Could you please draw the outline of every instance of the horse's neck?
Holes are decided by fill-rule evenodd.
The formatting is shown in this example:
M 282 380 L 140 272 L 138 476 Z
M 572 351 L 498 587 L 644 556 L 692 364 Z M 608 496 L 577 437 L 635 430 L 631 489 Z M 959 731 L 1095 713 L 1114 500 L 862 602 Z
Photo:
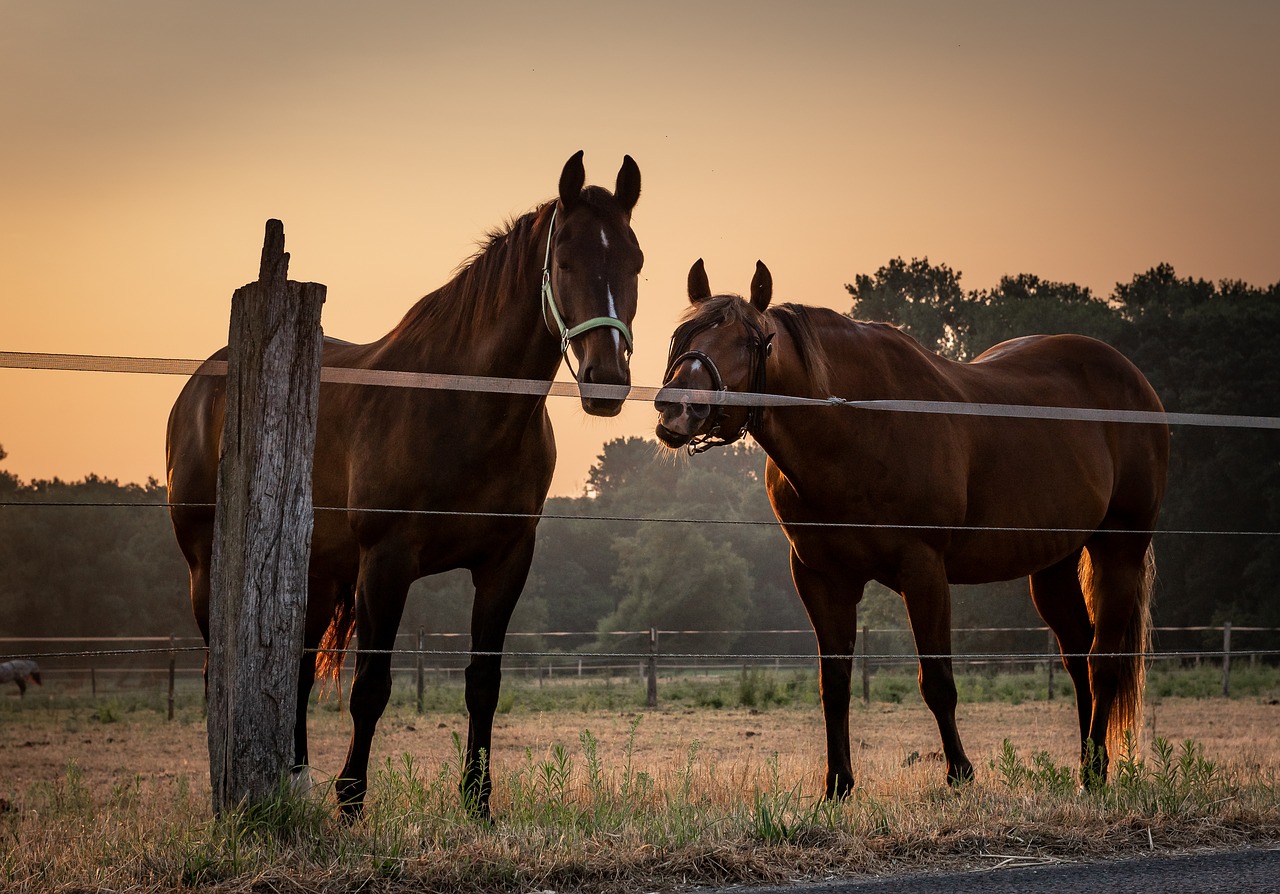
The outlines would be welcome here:
M 542 259 L 538 242 L 545 249 L 546 226 L 541 215 L 532 212 L 514 223 L 507 233 L 494 238 L 485 249 L 447 284 L 421 299 L 392 331 L 377 343 L 376 365 L 413 371 L 524 378 L 552 379 L 559 365 L 558 339 L 551 335 L 540 315 Z
M 829 363 L 829 375 L 819 383 L 802 359 L 801 350 L 792 333 L 786 326 L 778 325 L 774 351 L 769 363 L 766 385 L 768 393 L 824 400 L 833 397 L 848 399 L 883 398 L 893 396 L 884 390 L 894 388 L 892 371 L 885 368 L 886 357 L 899 353 L 892 344 L 887 353 L 882 346 L 886 339 L 892 342 L 896 334 L 886 328 L 857 323 L 834 315 L 820 314 L 810 318 L 818 342 Z M 832 414 L 851 412 L 834 406 L 766 407 L 754 438 L 798 490 L 810 486 L 822 488 L 825 472 L 811 461 L 815 448 L 837 434 L 842 419 Z

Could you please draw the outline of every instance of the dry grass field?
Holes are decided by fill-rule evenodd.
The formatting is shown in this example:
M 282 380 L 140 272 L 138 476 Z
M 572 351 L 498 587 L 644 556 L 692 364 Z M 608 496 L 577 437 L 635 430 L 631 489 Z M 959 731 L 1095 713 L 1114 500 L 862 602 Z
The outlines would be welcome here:
M 841 806 L 819 803 L 825 741 L 818 708 L 523 711 L 501 714 L 494 735 L 495 827 L 480 827 L 457 808 L 455 734 L 465 737 L 466 717 L 453 711 L 419 716 L 402 705 L 388 712 L 375 739 L 374 764 L 383 767 L 365 820 L 350 827 L 338 821 L 330 800 L 240 825 L 214 822 L 209 815 L 205 727 L 197 707 L 187 707 L 173 723 L 151 709 L 102 712 L 87 704 L 41 705 L 38 692 L 17 710 L 0 710 L 0 889 L 22 891 L 206 889 L 324 891 L 351 890 L 597 891 L 674 890 L 698 884 L 748 883 L 963 867 L 973 868 L 1204 847 L 1250 847 L 1280 842 L 1280 705 L 1272 698 L 1209 699 L 1163 698 L 1149 704 L 1143 740 L 1127 779 L 1100 795 L 1081 795 L 1067 774 L 1078 758 L 1071 701 L 961 704 L 959 726 L 980 778 L 957 793 L 943 786 L 935 725 L 920 702 L 855 704 L 852 716 L 859 792 Z M 318 782 L 341 768 L 348 718 L 328 702 L 312 713 L 312 758 Z M 1156 740 L 1171 743 L 1163 757 L 1151 747 Z

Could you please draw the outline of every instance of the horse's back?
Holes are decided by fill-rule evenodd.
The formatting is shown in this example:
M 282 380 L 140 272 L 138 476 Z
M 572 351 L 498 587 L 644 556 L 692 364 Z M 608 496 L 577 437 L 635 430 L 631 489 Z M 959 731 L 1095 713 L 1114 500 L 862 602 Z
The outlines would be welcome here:
M 1119 351 L 1102 341 L 1083 335 L 1061 334 L 1024 336 L 999 343 L 981 354 L 965 367 L 969 372 L 969 389 L 982 392 L 973 399 L 987 398 L 992 402 L 1159 412 L 1164 409 L 1154 390 L 1138 368 Z
M 1141 413 L 1164 412 L 1159 396 L 1139 369 L 1122 353 L 1104 342 L 1082 335 L 1029 336 L 998 344 L 967 365 L 971 379 L 980 380 L 986 401 L 1049 407 L 1100 409 Z M 1168 425 L 1141 421 L 1137 415 L 1132 420 L 1102 423 L 1037 420 L 1033 424 L 1047 450 L 1062 450 L 1064 445 L 1078 454 L 1078 462 L 1111 474 L 1110 507 L 1142 518 L 1140 523 L 1151 524 L 1164 493 L 1169 447 Z M 1023 428 L 1030 428 L 1033 421 L 1026 420 Z

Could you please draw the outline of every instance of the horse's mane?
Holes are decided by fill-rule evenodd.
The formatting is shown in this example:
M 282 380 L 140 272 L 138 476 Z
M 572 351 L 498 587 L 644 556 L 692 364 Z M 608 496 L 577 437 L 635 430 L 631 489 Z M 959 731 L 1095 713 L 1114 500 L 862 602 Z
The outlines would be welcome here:
M 766 316 L 786 331 L 796 345 L 802 367 L 809 378 L 812 390 L 823 396 L 830 394 L 831 365 L 827 353 L 820 340 L 813 319 L 813 308 L 793 303 L 785 303 L 769 307 L 763 316 L 741 297 L 733 293 L 711 297 L 691 307 L 682 318 L 672 338 L 671 357 L 685 352 L 694 335 L 713 325 L 740 323 L 759 332 L 764 332 L 763 321 Z
M 536 284 L 540 279 L 546 246 L 544 240 L 534 253 L 526 251 L 531 239 L 555 204 L 555 200 L 550 200 L 488 232 L 478 244 L 475 251 L 455 268 L 452 279 L 443 286 L 419 300 L 406 314 L 391 336 L 437 333 L 450 325 L 460 326 L 459 337 L 470 337 L 470 330 L 484 327 L 499 315 L 502 297 L 518 292 L 526 284 Z M 604 207 L 617 201 L 607 189 L 592 185 L 582 189 L 580 200 L 596 207 Z
M 535 260 L 525 247 L 537 226 L 538 219 L 551 204 L 546 203 L 489 232 L 473 254 L 458 266 L 449 282 L 420 299 L 405 315 L 389 336 L 392 341 L 402 338 L 440 338 L 443 331 L 463 341 L 472 338 L 474 330 L 481 329 L 498 315 L 501 299 L 526 282 L 535 282 L 541 271 L 541 257 Z

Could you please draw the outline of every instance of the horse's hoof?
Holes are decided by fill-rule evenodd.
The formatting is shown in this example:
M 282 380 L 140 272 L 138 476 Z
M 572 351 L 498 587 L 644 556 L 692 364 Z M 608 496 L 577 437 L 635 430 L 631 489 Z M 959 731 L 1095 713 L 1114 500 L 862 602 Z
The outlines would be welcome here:
M 832 801 L 842 800 L 850 795 L 854 788 L 854 780 L 851 775 L 841 774 L 830 774 L 827 780 L 825 800 Z
M 317 786 L 310 766 L 302 765 L 293 768 L 290 772 L 288 784 L 291 792 L 294 796 L 305 799 L 310 799 L 315 795 Z
M 949 765 L 947 772 L 947 784 L 953 788 L 959 788 L 972 782 L 975 777 L 974 771 L 972 765 L 967 762 Z
M 343 819 L 348 822 L 358 821 L 363 815 L 363 802 L 366 791 L 366 786 L 356 780 L 340 779 L 336 786 L 336 791 L 339 805 Z

